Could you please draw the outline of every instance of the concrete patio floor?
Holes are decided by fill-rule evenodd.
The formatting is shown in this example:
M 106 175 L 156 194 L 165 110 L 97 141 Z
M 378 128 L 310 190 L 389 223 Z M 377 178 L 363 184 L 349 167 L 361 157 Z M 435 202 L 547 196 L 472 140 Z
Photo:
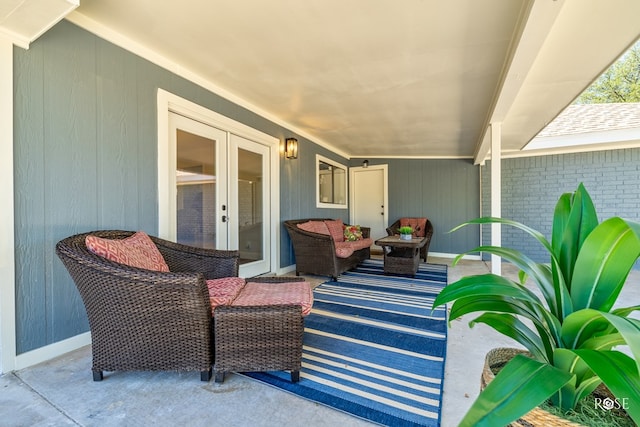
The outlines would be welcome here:
M 228 375 L 222 384 L 200 382 L 199 373 L 151 372 L 126 372 L 106 373 L 104 382 L 93 382 L 91 374 L 91 348 L 85 347 L 42 364 L 0 376 L 0 425 L 5 426 L 205 426 L 350 426 L 371 426 L 369 422 L 256 382 L 240 375 Z M 516 344 L 482 324 L 470 329 L 466 319 L 453 321 L 449 330 L 442 411 L 442 427 L 456 427 L 479 392 L 480 375 L 486 352 L 492 348 Z M 491 267 L 485 262 L 463 260 L 458 266 L 449 268 L 449 284 L 465 275 L 487 273 Z M 640 271 L 633 271 L 620 299 L 625 305 L 640 304 Z M 516 277 L 517 271 L 511 264 L 503 264 L 503 276 Z M 452 264 L 450 259 L 429 257 L 429 263 Z M 324 280 L 316 277 L 308 277 L 314 284 Z

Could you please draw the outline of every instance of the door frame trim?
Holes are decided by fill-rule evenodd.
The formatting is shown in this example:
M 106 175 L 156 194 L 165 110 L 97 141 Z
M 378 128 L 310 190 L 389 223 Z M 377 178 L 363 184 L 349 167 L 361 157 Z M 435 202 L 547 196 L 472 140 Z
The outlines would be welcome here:
M 269 166 L 271 189 L 270 212 L 271 216 L 270 233 L 271 237 L 270 248 L 270 272 L 277 272 L 280 261 L 279 219 L 280 215 L 280 166 L 279 157 L 281 141 L 277 138 L 176 95 L 158 87 L 157 96 L 158 155 L 158 231 L 159 237 L 167 238 L 162 235 L 162 230 L 168 230 L 168 216 L 162 213 L 160 206 L 168 200 L 168 174 L 161 176 L 161 171 L 169 169 L 168 158 L 169 134 L 169 113 L 172 112 L 217 128 L 269 147 L 270 151 Z

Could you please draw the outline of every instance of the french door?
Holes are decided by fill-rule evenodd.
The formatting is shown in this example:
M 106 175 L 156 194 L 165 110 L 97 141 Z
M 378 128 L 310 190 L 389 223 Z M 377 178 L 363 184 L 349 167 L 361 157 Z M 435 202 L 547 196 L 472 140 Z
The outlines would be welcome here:
M 270 190 L 269 147 L 254 142 L 234 134 L 230 134 L 229 153 L 229 163 L 233 166 L 229 169 L 230 185 L 228 218 L 227 223 L 228 229 L 233 230 L 229 234 L 229 248 L 240 250 L 240 259 L 242 275 L 248 277 L 268 272 L 270 267 L 270 225 L 271 221 L 269 205 L 271 198 Z
M 199 247 L 219 249 L 235 249 L 240 251 L 240 274 L 245 278 L 270 271 L 270 251 L 270 190 L 269 147 L 229 132 L 171 112 L 169 118 L 169 132 L 168 163 L 170 167 L 168 183 L 169 192 L 167 209 L 162 209 L 168 216 L 167 221 L 159 221 L 167 224 L 169 238 L 178 242 Z

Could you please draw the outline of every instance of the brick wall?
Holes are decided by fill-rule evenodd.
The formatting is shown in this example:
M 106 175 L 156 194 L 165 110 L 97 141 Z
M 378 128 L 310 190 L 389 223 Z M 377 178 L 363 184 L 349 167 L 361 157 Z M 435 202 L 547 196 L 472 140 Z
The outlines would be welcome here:
M 583 182 L 593 201 L 601 221 L 613 216 L 618 216 L 640 222 L 640 148 L 629 149 L 506 159 L 502 159 L 502 217 L 518 221 L 534 228 L 550 239 L 551 233 L 553 210 L 558 199 L 562 193 L 575 191 L 579 183 Z M 502 227 L 502 245 L 520 250 L 537 261 L 543 262 L 549 261 L 546 253 L 536 241 L 524 233 L 511 227 Z M 490 161 L 481 169 L 483 209 L 483 215 L 490 215 Z M 484 244 L 490 244 L 490 226 L 483 226 L 482 239 Z

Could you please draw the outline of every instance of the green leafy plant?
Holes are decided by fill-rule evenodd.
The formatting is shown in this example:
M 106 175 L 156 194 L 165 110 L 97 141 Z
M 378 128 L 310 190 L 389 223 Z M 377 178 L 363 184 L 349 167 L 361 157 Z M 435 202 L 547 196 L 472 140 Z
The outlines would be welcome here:
M 412 234 L 413 232 L 413 228 L 409 226 L 402 226 L 398 228 L 399 234 Z
M 546 400 L 564 409 L 571 409 L 603 382 L 621 403 L 627 402 L 627 414 L 640 425 L 640 321 L 628 315 L 640 309 L 640 305 L 621 308 L 613 307 L 635 262 L 640 255 L 640 223 L 614 217 L 599 223 L 593 203 L 586 189 L 581 183 L 574 193 L 565 193 L 560 197 L 554 212 L 551 243 L 536 230 L 514 221 L 492 217 L 479 218 L 456 227 L 453 231 L 470 224 L 498 223 L 519 228 L 535 238 L 550 255 L 550 263 L 537 263 L 519 251 L 502 247 L 482 246 L 460 255 L 454 261 L 454 266 L 465 253 L 484 252 L 495 254 L 520 268 L 518 282 L 492 273 L 465 277 L 445 288 L 434 301 L 434 308 L 453 301 L 449 321 L 470 313 L 483 313 L 469 324 L 484 323 L 521 344 L 532 354 L 532 358 L 519 355 L 511 359 L 479 396 L 463 419 L 461 426 L 486 426 L 505 425 L 522 416 Z M 528 277 L 539 288 L 542 298 L 524 285 Z M 614 348 L 621 345 L 628 347 L 629 355 Z

